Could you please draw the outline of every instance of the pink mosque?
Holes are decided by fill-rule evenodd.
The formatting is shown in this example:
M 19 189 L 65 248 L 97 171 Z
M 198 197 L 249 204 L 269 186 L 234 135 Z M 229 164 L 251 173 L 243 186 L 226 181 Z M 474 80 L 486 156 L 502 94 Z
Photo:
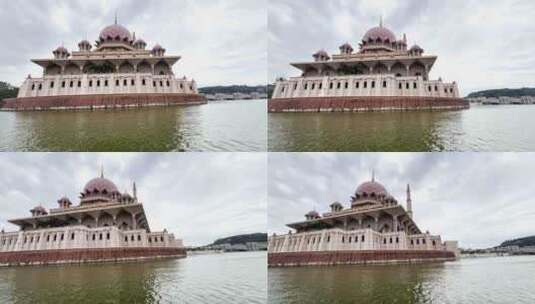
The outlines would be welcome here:
M 424 49 L 416 44 L 409 48 L 406 34 L 400 40 L 391 30 L 384 26 L 381 19 L 379 26 L 369 29 L 360 40 L 356 52 L 351 44 L 346 42 L 339 47 L 339 53 L 330 55 L 324 50 L 320 50 L 312 55 L 313 61 L 297 62 L 290 65 L 301 71 L 301 75 L 287 79 L 280 78 L 276 81 L 272 98 L 267 106 L 270 112 L 339 112 L 418 110 L 440 110 L 463 109 L 470 107 L 459 95 L 458 84 L 454 82 L 444 82 L 441 77 L 437 80 L 429 79 L 429 74 L 437 58 L 437 56 L 425 54 Z
M 270 236 L 268 242 L 268 266 L 275 267 L 317 265 L 359 264 L 380 263 L 409 263 L 454 260 L 459 254 L 456 241 L 442 241 L 441 236 L 422 231 L 414 219 L 410 187 L 407 184 L 406 195 L 406 207 L 402 206 L 395 197 L 388 192 L 384 186 L 372 177 L 371 181 L 360 184 L 351 198 L 348 208 L 336 201 L 330 205 L 330 211 L 321 214 L 314 210 L 305 214 L 305 219 L 286 225 L 292 229 L 288 234 Z
M 103 28 L 94 44 L 86 40 L 79 41 L 77 51 L 70 51 L 62 45 L 52 52 L 54 58 L 34 59 L 30 60 L 44 69 L 42 77 L 33 77 L 29 75 L 20 87 L 18 97 L 4 100 L 0 103 L 1 110 L 49 110 L 94 109 L 201 104 L 206 102 L 204 97 L 198 93 L 196 82 L 185 77 L 176 77 L 172 67 L 180 60 L 181 56 L 166 55 L 166 49 L 156 43 L 151 49 L 147 49 L 147 43 L 123 26 L 117 23 L 117 17 L 115 23 Z
M 11 232 L 0 231 L 0 266 L 103 262 L 110 262 L 165 258 L 182 258 L 187 256 L 181 239 L 177 238 L 166 230 L 156 231 L 151 230 L 142 202 L 138 200 L 136 185 L 133 182 L 132 193 L 120 192 L 115 184 L 102 175 L 92 179 L 85 185 L 79 196 L 80 204 L 74 205 L 68 197 L 62 197 L 57 200 L 57 207 L 48 209 L 40 204 L 30 210 L 31 215 L 9 220 L 10 223 L 19 227 L 19 231 Z

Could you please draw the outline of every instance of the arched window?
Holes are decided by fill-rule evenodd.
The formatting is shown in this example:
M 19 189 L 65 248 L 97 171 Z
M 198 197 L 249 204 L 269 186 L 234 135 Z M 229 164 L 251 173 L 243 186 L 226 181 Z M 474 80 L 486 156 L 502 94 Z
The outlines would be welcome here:
M 387 82 L 385 81 L 383 81 L 383 88 L 386 88 L 387 86 Z

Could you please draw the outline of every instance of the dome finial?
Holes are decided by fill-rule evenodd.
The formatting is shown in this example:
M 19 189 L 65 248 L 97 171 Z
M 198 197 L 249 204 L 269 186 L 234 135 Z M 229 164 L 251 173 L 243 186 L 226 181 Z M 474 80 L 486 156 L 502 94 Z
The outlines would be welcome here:
M 371 181 L 374 182 L 375 182 L 375 173 L 373 168 L 372 171 L 372 177 Z
M 383 17 L 381 14 L 380 19 L 380 23 L 379 25 L 382 29 L 383 25 Z
M 118 23 L 117 18 L 117 9 L 115 12 L 115 24 L 117 24 Z
M 101 166 L 101 178 L 104 178 L 104 171 L 102 163 Z

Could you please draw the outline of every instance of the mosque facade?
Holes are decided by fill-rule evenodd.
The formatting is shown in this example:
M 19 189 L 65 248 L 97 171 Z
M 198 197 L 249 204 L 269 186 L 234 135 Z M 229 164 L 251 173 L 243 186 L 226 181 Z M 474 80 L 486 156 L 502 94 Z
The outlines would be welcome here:
M 400 39 L 389 29 L 385 27 L 381 21 L 380 25 L 369 29 L 359 42 L 357 52 L 349 42 L 340 45 L 338 54 L 330 54 L 323 50 L 315 52 L 311 61 L 292 63 L 291 65 L 300 70 L 301 75 L 287 79 L 281 78 L 277 79 L 269 106 L 270 112 L 364 111 L 383 110 L 446 109 L 465 109 L 469 104 L 459 97 L 458 85 L 455 81 L 447 82 L 442 79 L 430 79 L 429 75 L 438 56 L 425 54 L 424 49 L 418 45 L 408 46 L 406 34 Z
M 125 192 L 121 193 L 113 182 L 106 178 L 102 175 L 89 181 L 80 193 L 78 205 L 74 205 L 68 197 L 58 199 L 56 208 L 47 209 L 40 204 L 30 210 L 29 216 L 9 220 L 10 223 L 19 227 L 19 231 L 11 232 L 0 231 L 0 265 L 50 264 L 132 260 L 173 257 L 177 258 L 186 257 L 186 252 L 182 241 L 166 230 L 152 232 L 142 202 L 138 201 L 136 185 L 133 184 L 132 194 Z
M 455 259 L 459 254 L 456 241 L 443 241 L 440 235 L 435 235 L 421 229 L 414 220 L 410 187 L 407 184 L 406 195 L 406 207 L 402 206 L 395 197 L 390 194 L 383 185 L 372 178 L 372 180 L 360 184 L 351 198 L 348 208 L 338 202 L 330 204 L 330 211 L 321 214 L 314 210 L 305 214 L 305 219 L 286 225 L 291 229 L 288 234 L 280 235 L 275 234 L 269 237 L 268 252 L 268 265 L 275 266 L 325 265 L 406 262 L 438 261 Z

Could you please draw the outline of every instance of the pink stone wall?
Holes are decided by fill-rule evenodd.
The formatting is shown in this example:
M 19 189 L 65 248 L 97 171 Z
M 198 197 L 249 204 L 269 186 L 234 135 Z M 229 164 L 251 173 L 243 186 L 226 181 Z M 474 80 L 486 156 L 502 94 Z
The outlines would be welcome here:
M 429 250 L 371 250 L 367 251 L 326 251 L 302 252 L 268 253 L 268 266 L 273 267 L 319 265 L 356 264 L 388 263 L 397 262 L 403 263 L 447 260 L 455 260 L 455 253 L 447 251 Z
M 4 99 L 0 105 L 1 110 L 25 111 L 40 110 L 67 110 L 89 108 L 116 108 L 136 106 L 138 107 L 160 105 L 178 105 L 199 104 L 206 103 L 206 99 L 202 95 L 196 94 L 103 94 L 99 95 L 73 95 L 57 96 L 35 97 L 18 98 Z
M 25 251 L 13 252 L 4 252 L 0 253 L 0 265 L 33 265 L 63 263 L 77 263 L 107 261 L 119 261 L 123 260 L 174 257 L 186 257 L 186 252 L 184 248 L 169 248 L 161 247 L 141 248 L 104 248 L 82 249 L 48 250 Z
M 270 99 L 268 102 L 268 112 L 306 112 L 335 111 L 347 112 L 364 111 L 392 111 L 415 110 L 438 110 L 461 109 L 469 108 L 469 103 L 461 98 L 433 97 L 405 97 L 401 96 L 387 97 L 370 97 L 317 97 L 295 98 L 284 98 Z

